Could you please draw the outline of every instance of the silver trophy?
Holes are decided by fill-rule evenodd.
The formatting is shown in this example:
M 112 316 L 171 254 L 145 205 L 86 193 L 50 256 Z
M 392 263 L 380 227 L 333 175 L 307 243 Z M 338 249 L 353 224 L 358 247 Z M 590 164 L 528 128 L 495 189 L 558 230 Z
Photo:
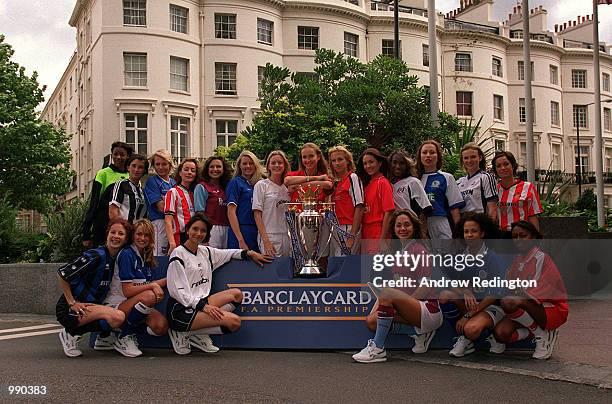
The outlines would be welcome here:
M 287 203 L 287 218 L 295 265 L 294 274 L 300 277 L 320 277 L 325 275 L 325 268 L 319 265 L 319 261 L 322 255 L 327 249 L 331 239 L 331 232 L 325 218 L 325 213 L 334 209 L 334 204 L 318 202 L 316 197 L 320 191 L 318 186 L 313 190 L 310 186 L 307 190 L 300 186 L 299 195 L 300 202 L 294 203 Z

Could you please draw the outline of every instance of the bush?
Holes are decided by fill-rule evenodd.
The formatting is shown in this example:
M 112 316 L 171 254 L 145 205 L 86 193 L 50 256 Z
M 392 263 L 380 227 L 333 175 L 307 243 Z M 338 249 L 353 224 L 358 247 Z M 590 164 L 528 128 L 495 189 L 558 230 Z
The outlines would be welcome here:
M 42 254 L 46 252 L 51 262 L 64 262 L 82 253 L 84 249 L 82 245 L 82 226 L 88 203 L 86 200 L 74 200 L 61 206 L 56 212 L 46 215 L 47 231 L 45 238 L 38 243 L 37 250 Z
M 19 229 L 16 222 L 16 218 L 18 211 L 17 207 L 12 206 L 8 199 L 6 195 L 0 199 L 0 263 L 9 263 L 17 261 L 21 254 L 21 245 L 22 233 Z

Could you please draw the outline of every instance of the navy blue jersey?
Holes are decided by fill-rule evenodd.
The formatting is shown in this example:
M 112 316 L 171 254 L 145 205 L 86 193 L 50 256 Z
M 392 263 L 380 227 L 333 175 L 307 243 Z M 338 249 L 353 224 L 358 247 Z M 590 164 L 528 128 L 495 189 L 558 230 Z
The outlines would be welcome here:
M 152 270 L 149 265 L 146 264 L 134 246 L 134 245 L 124 247 L 117 257 L 117 264 L 118 274 L 121 281 L 122 282 L 147 283 L 152 281 Z
M 236 176 L 230 181 L 226 190 L 227 200 L 228 206 L 232 204 L 236 205 L 236 213 L 238 221 L 240 225 L 256 225 L 252 208 L 252 206 L 254 187 L 242 176 Z
M 479 278 L 485 280 L 494 280 L 495 278 L 506 279 L 506 272 L 508 267 L 507 262 L 494 251 L 484 246 L 475 255 L 480 254 L 484 255 L 484 266 L 479 266 L 475 263 L 472 265 L 467 265 L 464 270 L 458 273 L 459 279 L 469 279 L 472 289 L 477 300 L 481 300 L 488 296 L 494 296 L 499 297 L 504 295 L 504 288 L 484 287 L 478 287 L 472 282 L 474 278 Z M 470 254 L 467 251 L 462 254 Z
M 70 284 L 71 289 L 73 296 L 78 302 L 101 304 L 109 290 L 113 274 L 115 259 L 110 254 L 106 247 L 100 247 L 98 248 L 85 251 L 82 256 L 76 259 L 72 262 L 58 268 L 58 273 L 61 278 Z

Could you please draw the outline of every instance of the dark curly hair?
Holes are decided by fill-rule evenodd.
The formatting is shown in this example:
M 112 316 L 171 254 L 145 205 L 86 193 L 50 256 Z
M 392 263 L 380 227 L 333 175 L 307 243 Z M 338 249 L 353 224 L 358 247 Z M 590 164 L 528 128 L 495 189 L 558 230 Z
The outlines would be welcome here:
M 455 227 L 454 238 L 459 239 L 464 239 L 464 227 L 466 222 L 472 221 L 478 224 L 480 228 L 484 233 L 484 239 L 495 239 L 499 237 L 499 228 L 497 224 L 485 213 L 467 212 L 462 215 L 460 220 Z

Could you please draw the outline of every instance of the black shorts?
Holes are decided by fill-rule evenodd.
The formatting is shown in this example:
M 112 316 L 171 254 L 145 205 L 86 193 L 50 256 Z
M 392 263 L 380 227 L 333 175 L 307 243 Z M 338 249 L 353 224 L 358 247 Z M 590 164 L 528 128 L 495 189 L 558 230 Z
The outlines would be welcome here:
M 197 314 L 197 310 L 190 307 L 186 307 L 171 297 L 168 297 L 168 301 L 166 309 L 166 315 L 170 329 L 181 332 L 185 332 L 190 331 L 192 324 L 195 319 Z
M 99 332 L 103 330 L 98 321 L 93 321 L 89 323 L 79 326 L 79 316 L 70 310 L 70 308 L 64 295 L 61 295 L 56 305 L 56 316 L 57 320 L 66 330 L 70 334 L 74 336 L 81 335 L 92 332 Z

